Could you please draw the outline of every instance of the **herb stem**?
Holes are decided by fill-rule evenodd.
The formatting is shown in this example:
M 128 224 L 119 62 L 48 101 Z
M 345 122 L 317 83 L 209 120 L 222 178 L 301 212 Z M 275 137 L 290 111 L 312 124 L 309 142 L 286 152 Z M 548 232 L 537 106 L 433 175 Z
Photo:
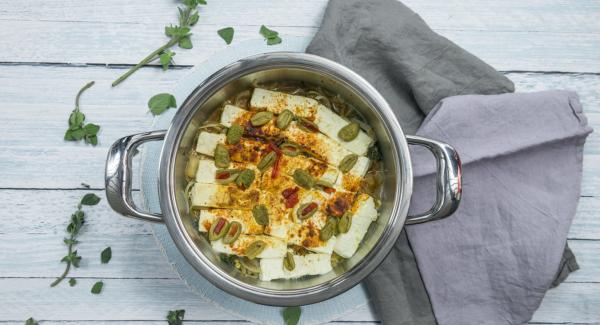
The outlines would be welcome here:
M 67 261 L 66 266 L 64 271 L 55 281 L 50 284 L 50 287 L 54 287 L 60 283 L 68 274 L 70 270 L 71 266 L 71 261 Z M 71 244 L 68 245 L 68 255 L 71 255 L 73 247 L 74 235 L 70 235 L 70 240 Z
M 182 37 L 174 37 L 168 42 L 154 51 L 126 72 L 112 83 L 112 87 L 115 87 L 139 69 L 145 65 L 155 60 L 160 53 L 178 43 Z
M 94 85 L 95 81 L 91 81 L 82 87 L 79 91 L 76 96 L 75 103 L 75 111 L 79 112 L 79 101 L 81 96 L 84 91 L 88 89 Z

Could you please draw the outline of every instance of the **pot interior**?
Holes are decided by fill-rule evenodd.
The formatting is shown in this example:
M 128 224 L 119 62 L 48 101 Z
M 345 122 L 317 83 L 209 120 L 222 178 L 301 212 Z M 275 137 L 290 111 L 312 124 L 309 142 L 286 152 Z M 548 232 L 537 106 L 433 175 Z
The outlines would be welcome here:
M 398 153 L 400 146 L 395 145 L 389 124 L 379 111 L 373 107 L 374 103 L 368 97 L 363 95 L 349 82 L 332 73 L 317 68 L 279 65 L 262 67 L 224 78 L 216 85 L 209 87 L 203 83 L 183 104 L 180 113 L 188 112 L 187 125 L 180 135 L 172 174 L 173 194 L 183 229 L 197 248 L 196 254 L 204 255 L 207 266 L 231 281 L 258 290 L 264 289 L 278 292 L 295 291 L 323 285 L 332 287 L 361 268 L 361 264 L 367 264 L 371 258 L 370 252 L 381 248 L 380 243 L 390 238 L 390 234 L 399 233 L 390 229 L 403 226 L 405 215 L 395 208 L 395 202 L 400 202 L 400 189 L 405 180 Z M 245 276 L 232 266 L 221 261 L 218 254 L 213 252 L 209 242 L 196 229 L 195 217 L 188 210 L 188 204 L 185 195 L 186 180 L 184 174 L 187 158 L 186 153 L 193 147 L 199 126 L 216 110 L 220 108 L 226 99 L 253 85 L 267 82 L 292 80 L 301 81 L 320 86 L 332 92 L 339 94 L 348 102 L 352 104 L 375 131 L 379 148 L 382 155 L 384 175 L 383 179 L 380 212 L 378 219 L 372 223 L 365 238 L 354 256 L 337 265 L 332 272 L 324 275 L 291 280 L 275 280 L 267 282 Z

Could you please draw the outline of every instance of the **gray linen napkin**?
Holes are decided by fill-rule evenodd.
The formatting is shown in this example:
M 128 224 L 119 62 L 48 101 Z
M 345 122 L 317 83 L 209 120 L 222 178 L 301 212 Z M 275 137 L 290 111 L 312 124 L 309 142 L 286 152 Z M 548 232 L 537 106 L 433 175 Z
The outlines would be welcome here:
M 437 321 L 440 325 L 451 324 L 522 324 L 530 320 L 547 290 L 552 286 L 565 245 L 569 227 L 575 214 L 581 185 L 583 143 L 590 131 L 576 93 L 563 91 L 534 92 L 484 96 L 472 95 L 450 97 L 441 101 L 424 121 L 417 134 L 449 143 L 460 153 L 463 164 L 462 201 L 458 210 L 446 219 L 407 227 L 407 234 L 413 248 Z M 427 151 L 413 149 L 411 153 L 415 180 L 410 210 L 414 212 L 426 210 L 431 206 L 435 179 L 435 163 Z
M 372 83 L 393 107 L 406 134 L 414 134 L 427 114 L 444 97 L 463 94 L 494 94 L 514 91 L 512 82 L 474 56 L 432 31 L 420 17 L 404 5 L 394 0 L 331 0 L 326 10 L 321 27 L 306 52 L 329 58 L 347 66 L 356 71 Z M 403 231 L 390 255 L 372 275 L 365 280 L 372 302 L 381 320 L 386 324 L 436 324 L 410 245 Z M 555 280 L 556 286 L 572 271 L 578 268 L 572 252 L 565 246 L 565 254 Z

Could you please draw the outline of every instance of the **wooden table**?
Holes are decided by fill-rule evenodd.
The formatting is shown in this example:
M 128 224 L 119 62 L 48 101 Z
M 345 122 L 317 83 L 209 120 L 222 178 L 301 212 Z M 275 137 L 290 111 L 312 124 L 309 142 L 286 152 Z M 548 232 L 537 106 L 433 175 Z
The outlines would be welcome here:
M 215 33 L 220 27 L 236 27 L 235 42 L 259 37 L 257 28 L 263 23 L 286 35 L 313 35 L 318 28 L 326 4 L 325 0 L 279 0 L 275 1 L 213 0 L 201 10 L 200 22 L 193 30 L 194 49 L 177 51 L 177 68 L 164 72 L 155 67 L 144 68 L 114 90 L 109 83 L 165 40 L 163 26 L 176 21 L 176 2 L 170 0 L 88 1 L 66 0 L 2 0 L 0 7 L 0 200 L 3 204 L 0 215 L 0 324 L 22 324 L 30 315 L 46 324 L 164 324 L 165 313 L 171 309 L 186 309 L 187 324 L 207 323 L 222 324 L 244 322 L 220 312 L 193 295 L 177 277 L 159 251 L 146 224 L 120 217 L 108 207 L 105 200 L 90 210 L 78 250 L 84 258 L 81 267 L 71 273 L 79 280 L 76 288 L 64 284 L 51 290 L 48 285 L 65 267 L 59 261 L 67 249 L 62 242 L 65 226 L 80 197 L 89 190 L 81 189 L 81 181 L 91 185 L 91 191 L 104 198 L 103 169 L 108 146 L 118 137 L 147 130 L 152 120 L 145 104 L 152 94 L 169 90 L 188 70 L 227 46 Z M 436 30 L 507 74 L 515 82 L 518 91 L 553 89 L 572 89 L 579 92 L 590 123 L 600 130 L 600 2 L 591 0 L 506 0 L 502 1 L 440 0 L 408 0 L 407 4 L 420 14 Z M 592 133 L 585 147 L 584 175 L 580 206 L 568 239 L 582 268 L 558 288 L 550 291 L 534 318 L 533 323 L 600 323 L 600 220 L 596 216 L 600 211 L 600 136 Z M 77 90 L 90 79 L 97 82 L 82 98 L 82 109 L 88 120 L 101 125 L 100 144 L 96 147 L 64 142 L 62 138 Z M 378 317 L 366 308 L 343 317 L 339 322 L 374 323 Z M 88 288 L 98 279 L 103 279 L 107 285 L 102 295 L 91 295 Z M 101 266 L 98 255 L 108 245 L 113 247 L 113 260 Z

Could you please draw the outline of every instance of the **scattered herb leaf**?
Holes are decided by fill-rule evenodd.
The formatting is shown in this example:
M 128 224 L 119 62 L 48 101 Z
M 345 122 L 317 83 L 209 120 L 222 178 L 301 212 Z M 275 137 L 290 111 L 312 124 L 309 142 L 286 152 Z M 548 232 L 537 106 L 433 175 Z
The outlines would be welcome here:
M 88 193 L 83 196 L 81 200 L 81 205 L 93 206 L 99 203 L 101 199 L 96 194 L 92 193 Z
M 25 325 L 38 325 L 38 322 L 36 321 L 31 317 L 30 318 L 26 320 Z
M 163 70 L 167 70 L 169 66 L 172 63 L 173 59 L 173 55 L 174 57 L 176 53 L 171 51 L 172 50 L 167 49 L 160 54 L 159 59 L 160 62 L 163 68 Z
M 69 126 L 64 136 L 64 140 L 69 141 L 79 141 L 83 139 L 85 142 L 95 146 L 98 142 L 97 135 L 100 129 L 100 126 L 90 123 L 84 125 L 85 115 L 80 110 L 80 98 L 83 92 L 93 86 L 95 82 L 91 81 L 82 87 L 76 95 L 75 104 L 75 108 L 70 115 L 68 121 Z
M 284 325 L 297 325 L 300 318 L 301 312 L 301 308 L 299 307 L 286 307 L 283 311 Z
M 94 193 L 85 194 L 77 205 L 77 210 L 72 214 L 70 223 L 67 225 L 66 230 L 69 235 L 69 238 L 64 238 L 63 242 L 68 246 L 68 253 L 61 260 L 61 262 L 65 262 L 66 266 L 64 271 L 55 281 L 50 284 L 51 287 L 58 285 L 68 274 L 72 266 L 76 268 L 80 266 L 79 265 L 81 258 L 73 248 L 78 242 L 76 239 L 85 221 L 85 214 L 82 209 L 82 205 L 95 205 L 101 200 Z
M 101 281 L 99 281 L 95 283 L 91 289 L 91 293 L 94 294 L 100 294 L 103 288 L 103 282 Z
M 223 28 L 217 31 L 218 35 L 229 45 L 232 41 L 234 34 L 234 28 L 232 27 L 225 27 L 227 28 Z
M 274 45 L 278 44 L 282 42 L 282 40 L 279 36 L 277 31 L 272 30 L 268 28 L 264 25 L 261 25 L 259 32 L 267 41 L 267 45 Z
M 176 106 L 176 101 L 175 97 L 171 94 L 167 93 L 162 93 L 152 96 L 148 102 L 148 106 L 153 115 L 159 115 L 166 111 L 167 109 L 172 107 L 175 108 Z
M 90 187 L 90 185 L 86 183 L 82 182 L 81 185 L 83 187 L 87 189 L 91 188 Z
M 164 70 L 168 69 L 169 64 L 175 53 L 168 50 L 178 44 L 180 48 L 191 49 L 192 47 L 190 28 L 198 22 L 199 16 L 197 9 L 197 5 L 206 5 L 206 1 L 202 0 L 183 0 L 184 8 L 178 7 L 179 17 L 179 25 L 171 25 L 165 27 L 165 35 L 171 39 L 144 58 L 137 64 L 131 68 L 112 83 L 113 88 L 118 85 L 142 67 L 158 59 L 159 59 Z
M 77 281 L 75 278 L 70 278 L 69 283 L 70 286 L 72 287 L 76 285 Z
M 185 310 L 175 310 L 173 311 L 169 311 L 167 316 L 167 320 L 169 325 L 181 325 L 184 318 L 185 312 Z
M 101 253 L 101 263 L 105 264 L 109 262 L 110 261 L 112 256 L 112 252 L 111 247 L 106 247 Z

